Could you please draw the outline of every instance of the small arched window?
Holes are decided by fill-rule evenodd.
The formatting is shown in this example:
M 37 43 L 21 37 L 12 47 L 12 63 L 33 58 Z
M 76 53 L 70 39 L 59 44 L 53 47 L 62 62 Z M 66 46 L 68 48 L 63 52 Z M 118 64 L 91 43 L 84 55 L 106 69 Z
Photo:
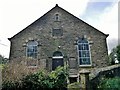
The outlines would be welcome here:
M 55 14 L 55 21 L 59 21 L 59 14 Z
M 27 49 L 26 53 L 27 57 L 37 58 L 38 48 L 38 42 L 34 41 L 29 41 L 27 44 L 27 48 L 25 49 Z
M 79 61 L 79 65 L 91 65 L 90 54 L 90 50 L 88 41 L 84 38 L 80 39 L 79 39 L 77 43 L 78 43 L 78 49 Z

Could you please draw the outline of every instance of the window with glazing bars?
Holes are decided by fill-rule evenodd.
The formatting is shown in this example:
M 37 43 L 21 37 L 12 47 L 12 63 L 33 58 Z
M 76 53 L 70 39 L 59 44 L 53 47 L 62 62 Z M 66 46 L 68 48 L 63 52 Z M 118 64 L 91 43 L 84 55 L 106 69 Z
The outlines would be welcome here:
M 78 42 L 78 53 L 79 57 L 78 55 L 79 59 L 79 65 L 90 65 L 91 64 L 90 55 L 90 51 L 89 44 L 87 40 L 82 38 L 83 39 L 79 39 Z
M 35 41 L 30 41 L 27 43 L 27 47 L 26 50 L 27 48 L 26 53 L 27 57 L 37 58 L 38 47 L 38 43 Z

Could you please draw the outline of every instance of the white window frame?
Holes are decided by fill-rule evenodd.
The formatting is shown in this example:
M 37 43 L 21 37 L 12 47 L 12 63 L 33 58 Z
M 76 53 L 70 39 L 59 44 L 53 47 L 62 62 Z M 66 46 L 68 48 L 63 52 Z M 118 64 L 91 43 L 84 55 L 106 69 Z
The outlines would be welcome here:
M 87 43 L 89 47 L 88 46 L 89 50 L 86 50 L 90 52 L 89 53 L 90 64 L 87 64 L 83 65 L 85 64 L 80 64 L 80 57 L 79 53 L 80 49 L 79 51 L 79 44 L 81 43 L 78 43 L 80 40 L 77 41 L 77 46 L 78 58 L 78 63 L 80 67 L 91 67 L 92 66 L 91 53 L 89 42 L 90 41 L 86 41 L 89 43 Z M 82 42 L 81 44 L 83 44 Z
M 26 57 L 37 59 L 38 58 L 38 43 L 37 41 L 33 41 L 34 40 L 30 41 L 28 41 L 26 49 Z M 37 57 L 28 56 L 28 47 L 29 47 L 32 46 L 33 49 L 34 46 L 37 47 L 37 52 L 32 52 L 37 55 L 35 56 Z M 32 41 L 35 42 L 37 43 L 36 45 L 29 45 L 28 46 L 29 42 L 33 42 Z
M 64 56 L 55 56 L 51 58 L 55 59 L 64 58 L 62 57 Z

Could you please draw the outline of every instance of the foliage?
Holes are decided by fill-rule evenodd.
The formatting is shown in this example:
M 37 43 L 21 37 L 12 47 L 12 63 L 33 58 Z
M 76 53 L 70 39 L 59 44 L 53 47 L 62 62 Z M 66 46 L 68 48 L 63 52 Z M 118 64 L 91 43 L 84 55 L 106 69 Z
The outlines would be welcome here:
M 24 60 L 18 59 L 14 60 L 12 60 L 12 61 L 4 65 L 4 68 L 2 70 L 2 86 L 3 90 L 7 90 L 5 89 L 9 90 L 13 90 L 13 89 L 22 87 L 21 84 L 22 84 L 22 80 L 25 76 L 31 74 L 29 73 L 34 73 L 34 71 L 26 66 Z
M 21 83 L 16 81 L 17 82 L 10 81 L 6 81 L 8 82 L 3 82 L 2 85 L 2 90 L 17 90 L 20 89 L 18 90 L 22 89 Z
M 6 64 L 8 61 L 8 59 L 1 55 L 0 56 L 0 64 Z
M 41 82 L 39 80 L 39 75 L 37 74 L 29 74 L 31 75 L 27 75 L 22 81 L 23 84 L 22 88 L 30 90 L 29 89 L 31 90 L 38 89 L 39 89 L 41 85 L 40 86 Z
M 49 73 L 45 72 L 47 71 L 42 70 L 38 72 L 34 73 L 27 74 L 27 75 L 21 78 L 21 76 L 19 79 L 15 80 L 14 81 L 15 77 L 14 79 L 10 79 L 6 80 L 6 78 L 3 82 L 3 90 L 7 90 L 5 89 L 9 90 L 18 89 L 35 90 L 47 88 L 49 89 L 51 88 L 55 88 L 61 90 L 62 90 L 62 89 L 67 87 L 67 82 L 66 84 L 67 80 L 67 75 L 68 75 L 64 67 L 58 67 L 56 70 Z
M 68 85 L 68 90 L 80 90 L 81 86 L 80 88 L 80 82 L 75 82 Z
M 110 54 L 109 55 L 109 60 L 112 65 L 115 64 L 115 58 L 117 58 L 117 59 L 120 63 L 120 45 L 116 46 L 118 47 L 113 48 Z
M 117 54 L 117 58 L 120 63 L 120 45 L 117 46 L 117 52 L 116 50 Z
M 109 55 L 109 59 L 111 64 L 114 65 L 115 63 L 115 56 L 117 49 L 115 48 L 114 47 Z
M 36 67 L 38 68 L 34 67 L 28 67 L 26 63 L 26 62 L 31 60 L 24 58 L 16 58 L 18 59 L 11 60 L 9 63 L 5 64 L 3 69 L 2 70 L 2 80 L 5 81 L 17 81 L 21 79 L 27 75 L 31 73 L 34 73 L 38 71 L 41 67 Z
M 5 64 L 0 64 L 0 69 L 2 70 L 5 66 Z
M 2 76 L 3 82 L 10 81 L 15 82 L 21 79 L 22 79 L 23 76 L 29 74 L 30 73 L 29 70 L 24 64 L 20 63 L 19 64 L 14 61 L 12 62 L 11 62 L 5 65 L 2 71 Z
M 120 90 L 120 77 L 117 77 L 113 78 L 109 78 L 101 80 L 101 81 L 98 87 L 99 88 L 103 90 L 107 90 L 105 89 L 110 90 Z
M 30 90 L 36 89 L 47 88 L 57 88 L 61 89 L 66 87 L 67 85 L 66 80 L 67 82 L 67 74 L 64 68 L 65 67 L 58 67 L 56 70 L 48 74 L 47 74 L 43 71 L 37 72 L 39 73 L 29 75 L 27 76 L 23 79 L 23 87 Z

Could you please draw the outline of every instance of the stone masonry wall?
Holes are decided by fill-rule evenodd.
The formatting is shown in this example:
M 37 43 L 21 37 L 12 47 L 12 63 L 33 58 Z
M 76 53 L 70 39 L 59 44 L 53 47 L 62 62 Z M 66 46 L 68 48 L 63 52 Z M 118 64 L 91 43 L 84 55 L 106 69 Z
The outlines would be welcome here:
M 92 90 L 98 90 L 97 86 L 99 85 L 100 81 L 104 78 L 109 78 L 120 77 L 120 64 L 116 64 L 116 65 L 109 66 L 101 68 L 94 68 L 91 72 L 89 76 L 90 76 L 90 81 Z
M 61 51 L 66 58 L 64 58 L 64 61 L 66 61 L 71 57 L 76 59 L 77 60 L 78 60 L 78 56 L 77 49 L 76 41 L 78 38 L 79 37 L 83 37 L 83 34 L 87 38 L 89 42 L 92 42 L 92 44 L 90 44 L 91 56 L 92 63 L 92 67 L 102 67 L 107 66 L 107 52 L 106 35 L 99 31 L 82 21 L 72 15 L 64 10 L 57 6 L 58 7 L 55 7 L 46 14 L 36 21 L 30 25 L 21 32 L 13 37 L 10 41 L 11 41 L 11 45 L 10 58 L 11 60 L 15 58 L 26 56 L 26 45 L 29 40 L 34 40 L 38 41 L 39 44 L 38 49 L 38 59 L 40 65 L 40 63 L 44 64 L 44 67 L 48 69 L 51 69 L 51 63 L 52 59 L 51 58 L 54 52 L 57 51 Z M 55 28 L 59 28 L 63 30 L 63 36 L 55 37 L 52 36 L 52 29 L 54 29 Z M 54 17 L 57 12 L 59 15 L 59 21 L 55 21 Z M 60 46 L 60 48 L 57 47 Z

